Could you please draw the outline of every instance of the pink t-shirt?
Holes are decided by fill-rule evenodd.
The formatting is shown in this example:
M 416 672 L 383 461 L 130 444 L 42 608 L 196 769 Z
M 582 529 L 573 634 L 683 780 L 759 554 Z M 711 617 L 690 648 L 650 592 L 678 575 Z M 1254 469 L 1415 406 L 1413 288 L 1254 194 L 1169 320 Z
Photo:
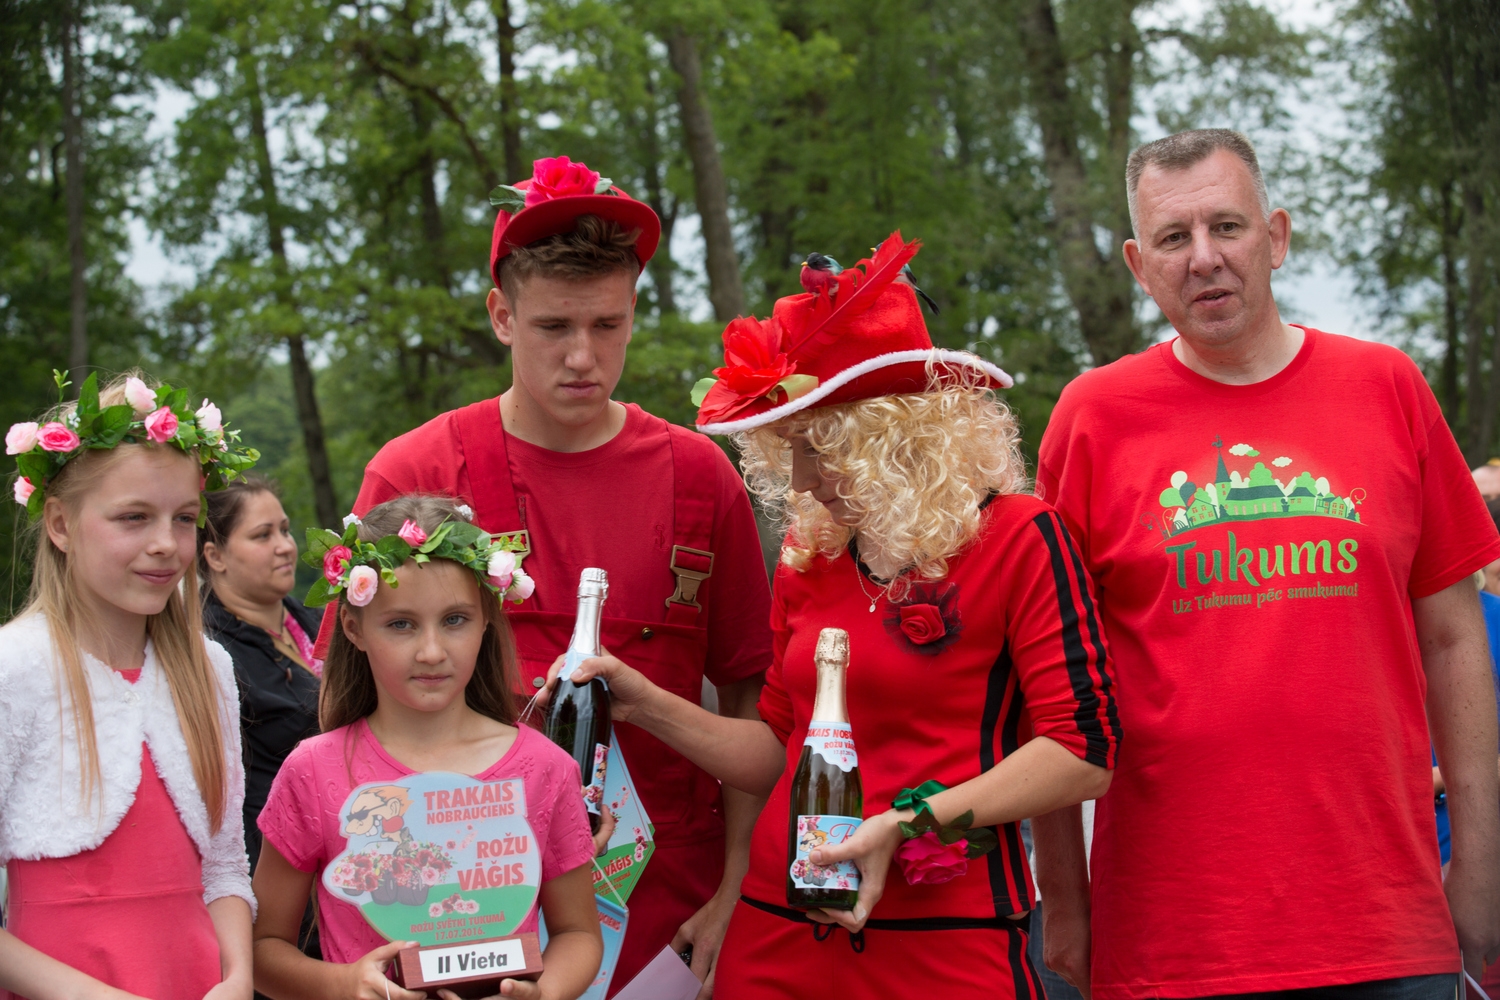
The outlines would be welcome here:
M 266 842 L 280 852 L 294 868 L 318 875 L 317 894 L 322 952 L 326 961 L 348 963 L 387 943 L 352 904 L 327 891 L 320 878 L 328 862 L 346 848 L 346 839 L 340 832 L 340 810 L 353 788 L 366 782 L 395 780 L 414 773 L 389 755 L 363 721 L 303 741 L 291 752 L 277 775 L 258 823 Z M 581 783 L 578 767 L 569 756 L 536 731 L 522 725 L 511 748 L 496 764 L 474 777 L 484 782 L 514 777 L 524 780 L 529 823 L 540 848 L 542 878 L 545 882 L 590 861 L 594 846 L 579 790 Z M 538 922 L 535 906 L 516 932 L 535 931 Z

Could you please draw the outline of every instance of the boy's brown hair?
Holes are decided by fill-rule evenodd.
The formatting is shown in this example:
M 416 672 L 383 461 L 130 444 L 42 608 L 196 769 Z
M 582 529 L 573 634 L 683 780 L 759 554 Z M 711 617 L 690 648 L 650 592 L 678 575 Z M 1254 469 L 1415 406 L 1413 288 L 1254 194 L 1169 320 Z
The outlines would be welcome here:
M 581 215 L 576 221 L 576 228 L 570 232 L 553 235 L 524 246 L 514 248 L 498 264 L 500 286 L 513 305 L 522 285 L 534 275 L 580 281 L 618 271 L 628 273 L 634 280 L 642 267 L 634 249 L 641 235 L 640 229 L 627 229 L 617 222 L 606 220 L 594 215 Z

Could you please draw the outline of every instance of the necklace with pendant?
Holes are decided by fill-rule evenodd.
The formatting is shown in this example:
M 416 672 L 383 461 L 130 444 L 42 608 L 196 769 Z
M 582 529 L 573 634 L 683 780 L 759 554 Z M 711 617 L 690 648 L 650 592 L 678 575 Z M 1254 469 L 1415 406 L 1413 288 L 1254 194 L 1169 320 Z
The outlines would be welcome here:
M 881 595 L 884 591 L 878 590 L 873 596 L 868 592 L 864 585 L 864 572 L 857 568 L 857 580 L 861 591 L 870 601 L 868 610 L 871 614 L 875 612 L 878 600 Z
M 882 586 L 878 585 L 879 578 L 875 576 L 864 563 L 859 555 L 856 541 L 852 538 L 849 544 L 849 551 L 854 560 L 856 568 L 856 579 L 862 594 L 870 600 L 868 612 L 875 613 L 880 596 L 885 596 L 889 600 L 890 588 L 901 574 L 899 573 L 889 582 Z M 865 588 L 864 579 L 868 575 L 873 583 L 877 583 L 878 588 L 873 595 Z

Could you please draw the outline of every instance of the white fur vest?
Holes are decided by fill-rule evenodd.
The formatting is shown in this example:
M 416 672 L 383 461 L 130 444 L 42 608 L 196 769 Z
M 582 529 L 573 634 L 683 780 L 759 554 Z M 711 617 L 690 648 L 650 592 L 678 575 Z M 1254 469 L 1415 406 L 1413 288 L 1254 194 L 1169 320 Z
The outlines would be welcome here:
M 83 653 L 94 715 L 102 789 L 89 803 L 82 800 L 79 747 L 72 719 L 60 714 L 67 697 L 59 698 L 59 679 L 47 623 L 41 615 L 27 615 L 0 628 L 0 865 L 13 858 L 27 860 L 67 857 L 100 846 L 117 827 L 133 803 L 140 783 L 143 741 L 187 831 L 202 857 L 205 904 L 226 896 L 242 897 L 255 913 L 244 843 L 242 810 L 244 786 L 237 693 L 230 656 L 214 641 L 206 644 L 221 692 L 221 721 L 229 789 L 222 826 L 211 836 L 208 813 L 196 782 L 167 681 L 149 644 L 140 678 L 133 684 L 93 657 Z

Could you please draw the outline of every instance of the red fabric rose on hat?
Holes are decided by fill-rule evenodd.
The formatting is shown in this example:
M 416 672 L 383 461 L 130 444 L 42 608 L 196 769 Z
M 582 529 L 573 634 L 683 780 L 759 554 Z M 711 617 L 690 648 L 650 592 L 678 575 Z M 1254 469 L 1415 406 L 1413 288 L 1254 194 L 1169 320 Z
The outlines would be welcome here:
M 900 630 L 915 644 L 925 645 L 941 639 L 947 631 L 937 607 L 926 603 L 901 606 L 898 610 Z
M 753 317 L 738 317 L 728 325 L 723 337 L 726 364 L 713 372 L 718 379 L 703 398 L 700 420 L 726 420 L 776 391 L 780 382 L 795 373 L 797 367 L 782 350 L 782 327 L 774 317 L 763 322 Z
M 561 197 L 595 194 L 601 175 L 580 162 L 576 163 L 566 156 L 534 160 L 534 172 L 530 186 L 526 191 L 526 207 L 529 208 L 546 201 Z
M 905 840 L 897 850 L 896 859 L 908 884 L 942 884 L 967 873 L 968 866 L 967 841 L 961 840 L 944 845 L 933 831 L 929 831 L 921 835 Z

